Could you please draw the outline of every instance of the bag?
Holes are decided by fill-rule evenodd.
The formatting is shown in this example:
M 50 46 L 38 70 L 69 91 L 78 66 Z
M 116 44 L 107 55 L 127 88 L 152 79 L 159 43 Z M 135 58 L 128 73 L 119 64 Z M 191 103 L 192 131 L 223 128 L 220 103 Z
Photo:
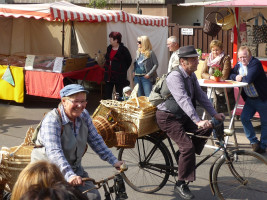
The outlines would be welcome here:
M 253 43 L 258 44 L 263 43 L 267 43 L 267 33 L 266 35 L 267 29 L 267 25 L 265 24 L 263 25 L 253 25 Z
M 228 112 L 227 105 L 224 92 L 220 94 L 216 94 L 216 92 L 215 91 L 214 102 L 214 106 L 215 110 L 219 113 L 224 113 Z M 230 110 L 233 110 L 235 105 L 235 100 L 234 91 L 231 87 L 231 89 L 227 90 L 228 98 L 229 100 Z
M 212 22 L 207 19 L 210 15 L 211 14 L 215 14 L 217 13 L 223 18 L 222 14 L 219 12 L 211 12 L 206 16 L 205 21 L 205 23 L 203 28 L 203 32 L 213 37 L 217 35 L 221 29 L 222 27 L 220 26 L 215 22 Z M 215 21 L 215 19 L 213 20 Z
M 149 96 L 149 101 L 153 106 L 157 106 L 158 105 L 167 99 L 171 94 L 172 93 L 170 93 L 166 95 L 162 95 L 161 92 L 162 89 L 164 84 L 162 84 L 166 81 L 166 77 L 167 77 L 169 73 L 167 74 L 163 74 L 161 78 L 157 78 L 155 85 L 152 90 Z

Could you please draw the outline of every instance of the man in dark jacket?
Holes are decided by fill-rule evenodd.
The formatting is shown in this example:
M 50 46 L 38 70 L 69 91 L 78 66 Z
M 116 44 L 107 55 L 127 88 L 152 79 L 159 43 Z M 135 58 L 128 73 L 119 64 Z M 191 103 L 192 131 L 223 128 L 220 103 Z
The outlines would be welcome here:
M 260 153 L 265 153 L 267 145 L 267 79 L 261 63 L 258 59 L 253 57 L 249 48 L 244 46 L 240 46 L 238 53 L 238 57 L 239 61 L 232 70 L 230 75 L 230 79 L 242 82 L 249 83 L 243 90 L 241 94 L 245 102 L 245 104 L 241 115 L 241 119 L 244 129 L 246 136 L 250 142 L 252 146 L 253 151 Z M 261 137 L 259 141 L 256 135 L 251 120 L 256 112 L 258 112 L 260 116 L 261 124 Z
M 124 87 L 129 85 L 129 81 L 127 79 L 127 71 L 129 68 L 132 62 L 132 58 L 130 53 L 128 49 L 124 45 L 121 41 L 122 36 L 121 33 L 117 32 L 111 32 L 109 35 L 110 40 L 110 44 L 107 48 L 107 52 L 105 56 L 106 61 L 105 64 L 104 69 L 105 67 L 105 72 L 104 79 L 106 84 L 105 87 L 104 99 L 112 99 L 112 93 L 115 85 L 116 93 L 118 93 L 120 97 L 121 96 L 123 95 L 122 91 Z

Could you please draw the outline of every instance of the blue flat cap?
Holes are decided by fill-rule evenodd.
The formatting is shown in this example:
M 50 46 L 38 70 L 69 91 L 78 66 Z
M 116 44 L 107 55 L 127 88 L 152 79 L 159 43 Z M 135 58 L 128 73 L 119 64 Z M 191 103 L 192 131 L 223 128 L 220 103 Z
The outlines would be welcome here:
M 78 84 L 71 84 L 64 87 L 64 88 L 60 90 L 60 94 L 61 98 L 64 97 L 68 96 L 81 92 L 89 93 L 84 87 Z

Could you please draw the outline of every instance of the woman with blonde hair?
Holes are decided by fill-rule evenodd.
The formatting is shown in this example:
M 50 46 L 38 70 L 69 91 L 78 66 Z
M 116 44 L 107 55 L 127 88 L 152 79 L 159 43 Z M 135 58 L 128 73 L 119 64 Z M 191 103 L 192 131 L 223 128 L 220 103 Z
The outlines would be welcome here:
M 46 161 L 40 161 L 32 163 L 31 163 L 24 168 L 20 174 L 16 182 L 12 191 L 11 200 L 16 200 L 20 199 L 23 194 L 33 185 L 38 185 L 43 188 L 47 188 L 53 186 L 55 183 L 60 182 L 66 182 L 63 175 L 62 174 L 58 167 L 54 164 L 50 162 Z
M 148 97 L 152 89 L 152 85 L 153 85 L 157 77 L 157 75 L 156 71 L 158 67 L 158 62 L 157 58 L 155 54 L 152 50 L 152 46 L 148 37 L 149 36 L 141 36 L 137 38 L 137 46 L 138 44 L 137 55 L 134 64 L 134 68 L 133 72 L 134 82 L 135 84 L 139 84 L 138 95 L 139 96 L 146 96 Z

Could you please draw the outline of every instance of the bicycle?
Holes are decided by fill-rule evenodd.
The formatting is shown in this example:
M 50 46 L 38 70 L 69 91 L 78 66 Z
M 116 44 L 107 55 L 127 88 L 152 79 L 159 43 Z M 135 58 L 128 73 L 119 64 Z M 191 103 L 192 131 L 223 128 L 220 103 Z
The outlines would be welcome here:
M 234 149 L 230 150 L 224 142 L 224 136 L 231 136 L 233 132 L 228 130 L 228 132 L 222 131 L 219 134 L 217 131 L 218 143 L 218 148 L 214 150 L 214 152 L 204 157 L 201 161 L 196 164 L 196 169 L 198 167 L 210 158 L 219 152 L 223 153 L 215 159 L 210 168 L 209 175 L 209 181 L 212 193 L 214 195 L 219 199 L 247 199 L 252 193 L 253 199 L 267 199 L 267 182 L 263 182 L 262 180 L 267 180 L 267 159 L 261 155 L 251 151 Z M 121 173 L 126 183 L 133 189 L 139 192 L 148 193 L 153 193 L 159 191 L 166 184 L 169 179 L 169 176 L 173 176 L 175 180 L 178 175 L 178 167 L 174 165 L 171 153 L 172 153 L 177 164 L 177 161 L 178 156 L 170 139 L 167 135 L 160 131 L 140 138 L 138 138 L 135 147 L 131 149 L 119 149 L 118 159 L 125 161 L 129 166 L 129 170 Z M 170 152 L 166 145 L 164 144 L 163 140 L 167 140 L 171 150 Z M 199 137 L 193 134 L 189 134 L 193 137 Z M 207 137 L 202 136 L 202 137 L 207 139 Z M 211 137 L 208 139 L 215 139 Z M 218 126 L 216 127 L 218 131 Z
M 89 181 L 93 182 L 94 185 L 98 185 L 95 187 L 90 189 L 83 192 L 84 193 L 88 192 L 94 189 L 99 189 L 103 186 L 105 194 L 105 199 L 103 200 L 109 200 L 114 199 L 112 195 L 113 192 L 115 195 L 115 200 L 123 200 L 128 199 L 128 197 L 126 191 L 124 182 L 122 177 L 121 174 L 122 173 L 128 169 L 128 167 L 124 164 L 120 166 L 120 171 L 114 175 L 99 181 L 95 181 L 95 179 L 91 178 L 82 178 L 82 181 L 87 182 L 85 181 Z M 108 183 L 110 180 L 114 180 L 114 185 L 110 187 Z

